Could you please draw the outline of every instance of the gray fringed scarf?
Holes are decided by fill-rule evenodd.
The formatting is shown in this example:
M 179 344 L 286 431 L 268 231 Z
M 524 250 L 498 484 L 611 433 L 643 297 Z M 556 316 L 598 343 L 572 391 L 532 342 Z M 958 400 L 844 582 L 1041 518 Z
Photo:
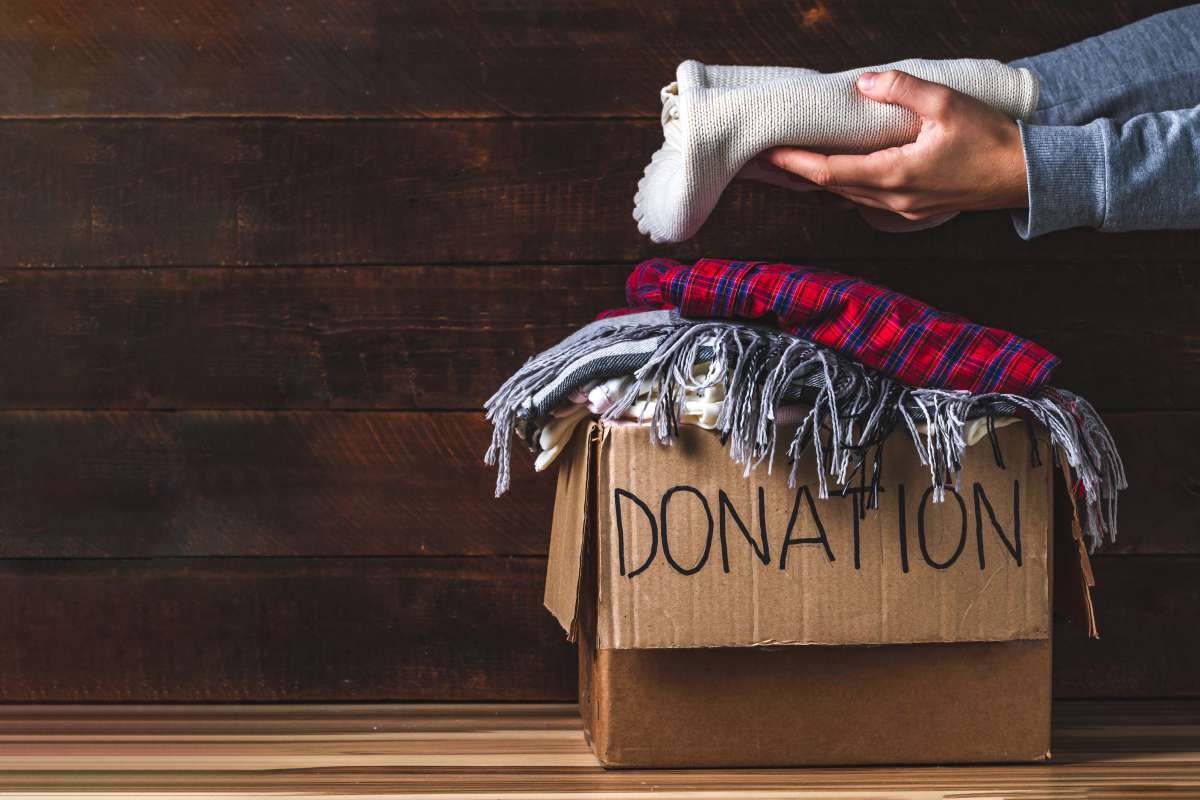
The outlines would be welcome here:
M 843 488 L 871 462 L 871 484 L 878 488 L 882 440 L 900 424 L 908 431 L 921 462 L 929 468 L 934 500 L 942 501 L 948 477 L 956 478 L 965 448 L 964 426 L 971 419 L 1015 416 L 1041 427 L 1068 463 L 1082 489 L 1084 502 L 1076 505 L 1090 549 L 1117 535 L 1117 492 L 1127 487 L 1123 466 L 1111 435 L 1095 410 L 1085 399 L 1064 390 L 1047 388 L 1034 397 L 998 393 L 976 394 L 961 390 L 910 388 L 824 347 L 773 329 L 722 320 L 688 320 L 671 311 L 653 311 L 595 321 L 546 351 L 529 359 L 484 405 L 495 430 L 484 463 L 497 466 L 496 496 L 508 489 L 512 435 L 517 432 L 526 442 L 536 442 L 536 432 L 573 391 L 590 382 L 632 374 L 634 384 L 600 419 L 615 420 L 647 391 L 655 398 L 649 430 L 652 441 L 665 445 L 674 439 L 688 388 L 695 391 L 720 383 L 727 393 L 716 426 L 734 461 L 745 465 L 746 476 L 763 461 L 771 462 L 777 447 L 776 411 L 783 405 L 800 402 L 812 407 L 786 446 L 791 465 L 789 485 L 796 486 L 799 457 L 810 445 L 815 450 L 819 497 L 828 498 L 830 476 Z M 695 378 L 697 364 L 712 363 L 706 379 Z

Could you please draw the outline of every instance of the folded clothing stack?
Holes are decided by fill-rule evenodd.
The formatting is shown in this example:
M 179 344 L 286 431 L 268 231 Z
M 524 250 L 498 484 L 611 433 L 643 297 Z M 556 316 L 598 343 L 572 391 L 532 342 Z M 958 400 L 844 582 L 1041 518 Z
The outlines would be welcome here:
M 819 188 L 755 165 L 754 157 L 775 146 L 792 145 L 830 153 L 864 153 L 915 141 L 921 125 L 917 115 L 902 107 L 868 100 L 855 89 L 855 81 L 863 72 L 895 69 L 960 91 L 1015 119 L 1026 119 L 1037 106 L 1038 82 L 1030 70 L 979 59 L 936 60 L 910 59 L 826 75 L 809 69 L 783 67 L 711 66 L 688 60 L 677 66 L 676 81 L 661 89 L 663 145 L 654 153 L 635 194 L 633 215 L 641 232 L 656 242 L 680 242 L 694 235 L 712 212 L 725 188 L 734 178 L 751 178 L 798 190 Z M 885 211 L 862 209 L 863 216 L 872 227 L 891 232 L 918 230 L 946 222 L 953 213 L 915 222 Z
M 1071 469 L 1081 526 L 1091 547 L 1116 536 L 1116 493 L 1127 486 L 1123 466 L 1108 430 L 1087 400 L 1046 384 L 1058 360 L 1038 345 L 1006 332 L 975 324 L 861 279 L 813 267 L 706 259 L 691 265 L 655 258 L 636 266 L 627 283 L 628 308 L 611 311 L 527 362 L 484 404 L 495 431 L 485 461 L 498 467 L 497 496 L 508 488 L 511 439 L 516 432 L 538 456 L 537 466 L 545 468 L 565 445 L 575 424 L 593 414 L 604 420 L 631 418 L 645 421 L 655 443 L 670 443 L 682 421 L 718 430 L 733 459 L 750 471 L 775 455 L 778 424 L 797 423 L 787 449 L 794 486 L 801 453 L 811 446 L 816 455 L 819 496 L 828 497 L 830 477 L 844 488 L 870 470 L 870 484 L 877 489 L 883 440 L 899 425 L 906 429 L 923 464 L 929 468 L 934 500 L 941 500 L 947 480 L 956 481 L 964 449 L 1004 424 L 1022 419 L 1032 434 L 1042 428 Z

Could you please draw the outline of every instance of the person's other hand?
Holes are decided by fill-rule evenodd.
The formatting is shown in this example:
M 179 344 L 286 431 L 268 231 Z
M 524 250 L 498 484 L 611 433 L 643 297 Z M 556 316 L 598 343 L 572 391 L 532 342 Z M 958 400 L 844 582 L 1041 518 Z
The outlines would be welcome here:
M 905 107 L 920 116 L 920 130 L 915 142 L 862 155 L 824 155 L 794 147 L 777 147 L 758 157 L 767 164 L 792 172 L 856 203 L 897 213 L 910 220 L 923 220 L 945 212 L 1026 207 L 1028 203 L 1024 157 L 1017 124 L 997 110 L 952 89 L 894 70 L 881 73 L 864 73 L 858 80 L 858 91 L 871 100 Z

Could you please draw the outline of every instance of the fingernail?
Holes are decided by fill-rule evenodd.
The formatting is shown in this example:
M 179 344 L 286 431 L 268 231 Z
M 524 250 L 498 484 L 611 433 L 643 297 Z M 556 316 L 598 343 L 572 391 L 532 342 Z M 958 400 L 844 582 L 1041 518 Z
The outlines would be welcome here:
M 875 82 L 877 75 L 876 73 L 866 72 L 859 77 L 857 81 L 859 87 L 864 90 L 868 90 L 871 89 Z

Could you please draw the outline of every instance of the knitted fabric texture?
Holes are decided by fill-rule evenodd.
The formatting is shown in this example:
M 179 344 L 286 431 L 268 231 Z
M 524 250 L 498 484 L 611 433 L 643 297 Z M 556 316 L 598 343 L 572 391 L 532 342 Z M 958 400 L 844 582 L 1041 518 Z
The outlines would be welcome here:
M 577 425 L 591 416 L 601 416 L 614 406 L 628 391 L 635 379 L 631 374 L 594 384 L 590 382 L 571 393 L 567 403 L 551 411 L 551 417 L 539 431 L 535 442 L 528 443 L 535 456 L 534 470 L 540 472 L 550 467 L 566 448 Z M 682 405 L 683 412 L 676 422 L 709 430 L 717 429 L 725 401 L 724 387 L 717 382 L 698 390 L 692 386 L 686 387 Z M 963 427 L 963 437 L 968 448 L 993 435 L 996 430 L 1021 421 L 1016 417 L 988 416 L 969 419 Z M 658 399 L 651 390 L 640 395 L 637 401 L 625 408 L 622 419 L 642 423 L 652 422 Z M 775 412 L 775 424 L 780 425 L 801 424 L 811 411 L 802 404 L 781 405 Z M 701 362 L 694 377 L 699 385 L 713 371 L 713 364 Z M 918 433 L 925 434 L 924 424 L 918 424 Z
M 620 420 L 630 406 L 650 396 L 648 432 L 653 443 L 668 444 L 676 438 L 680 418 L 685 418 L 687 397 L 721 385 L 724 399 L 714 426 L 747 476 L 765 460 L 769 471 L 776 450 L 781 407 L 804 404 L 807 411 L 784 446 L 791 462 L 789 484 L 795 487 L 800 456 L 811 447 L 815 455 L 819 497 L 829 497 L 831 482 L 845 489 L 856 479 L 873 487 L 867 502 L 876 506 L 884 438 L 898 427 L 907 432 L 922 463 L 928 467 L 934 503 L 944 500 L 946 486 L 957 486 L 970 420 L 1020 417 L 1032 430 L 1043 429 L 1071 470 L 1070 485 L 1080 499 L 1075 505 L 1081 527 L 1091 547 L 1116 536 L 1117 493 L 1126 486 L 1124 469 L 1111 435 L 1090 403 L 1067 391 L 1045 388 L 1032 398 L 1014 394 L 907 388 L 869 368 L 818 345 L 780 331 L 723 320 L 684 320 L 674 312 L 652 312 L 593 322 L 556 347 L 530 358 L 484 405 L 495 429 L 484 462 L 497 467 L 497 497 L 508 489 L 512 440 L 516 433 L 537 452 L 541 428 L 556 419 L 552 412 L 588 383 L 633 373 L 627 391 L 598 416 L 606 420 Z
M 693 236 L 709 216 L 727 185 L 760 153 L 775 146 L 794 145 L 827 152 L 863 153 L 915 141 L 921 123 L 909 109 L 865 99 L 854 86 L 862 72 L 896 69 L 961 91 L 1015 119 L 1025 119 L 1036 107 L 1038 90 L 1035 76 L 1028 69 L 1014 69 L 996 61 L 968 59 L 938 61 L 911 59 L 828 74 L 798 68 L 772 67 L 707 66 L 695 61 L 685 61 L 677 68 L 677 80 L 662 90 L 664 144 L 653 156 L 638 186 L 633 214 L 640 231 L 656 242 L 680 242 Z M 746 175 L 775 182 L 782 181 L 752 167 Z M 781 184 L 804 189 L 803 184 L 783 180 Z

